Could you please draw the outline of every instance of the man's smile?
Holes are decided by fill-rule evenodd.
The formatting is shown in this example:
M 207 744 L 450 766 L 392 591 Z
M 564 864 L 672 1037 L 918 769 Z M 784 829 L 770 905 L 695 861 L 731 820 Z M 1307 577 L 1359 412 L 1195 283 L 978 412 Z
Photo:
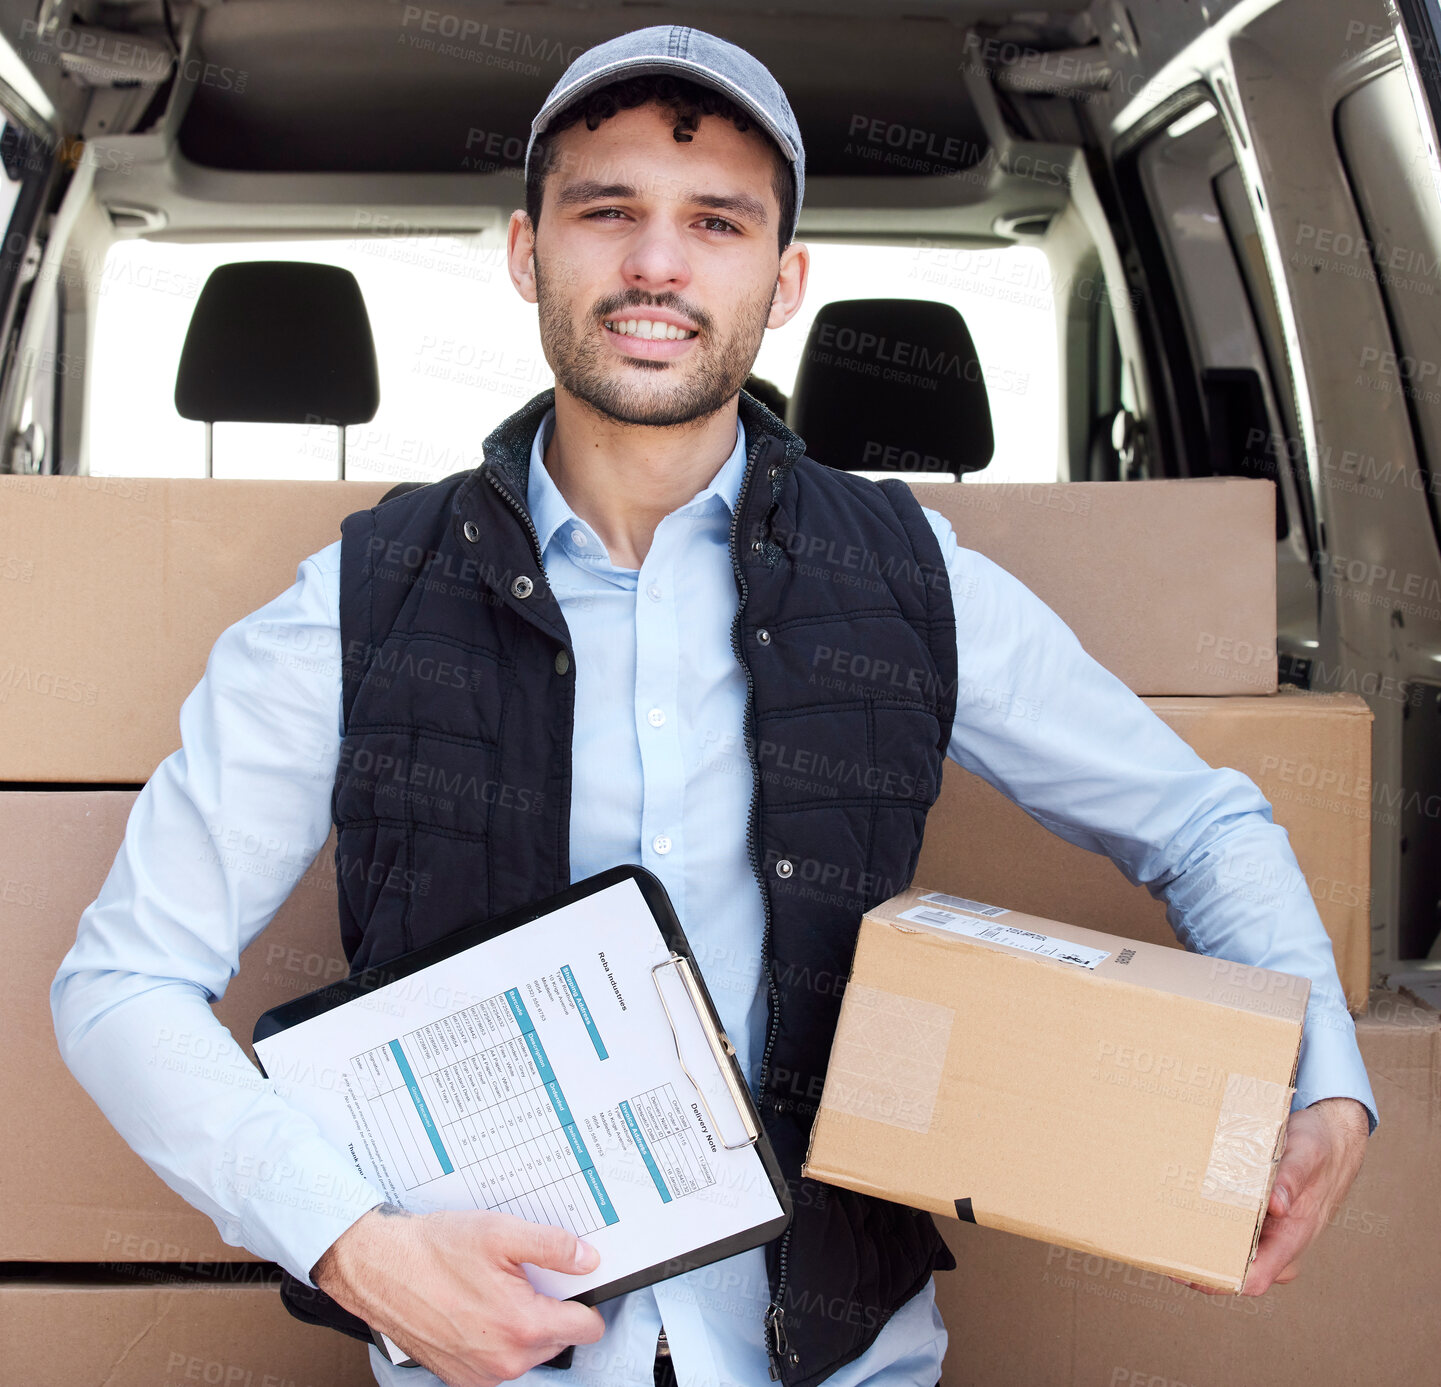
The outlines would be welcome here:
M 698 330 L 676 315 L 653 309 L 632 309 L 603 320 L 603 328 L 608 339 L 622 354 L 641 359 L 671 359 L 685 354 L 689 349 L 689 345 L 698 335 Z

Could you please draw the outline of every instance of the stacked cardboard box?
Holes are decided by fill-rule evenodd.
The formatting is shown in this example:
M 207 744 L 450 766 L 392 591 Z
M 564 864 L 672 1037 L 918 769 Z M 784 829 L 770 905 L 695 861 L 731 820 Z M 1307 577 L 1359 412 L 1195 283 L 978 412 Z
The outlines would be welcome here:
M 952 1220 L 937 1221 L 959 1265 L 936 1276 L 937 1301 L 949 1332 L 943 1387 L 1274 1387 L 1313 1387 L 1317 1384 L 1435 1382 L 1441 1346 L 1434 1305 L 1441 1249 L 1441 1014 L 1407 992 L 1377 991 L 1355 1026 L 1379 1106 L 1379 1120 L 1360 1173 L 1326 1229 L 1304 1255 L 1296 1280 L 1258 1296 L 1207 1295 L 1123 1262 Z
M 0 1108 L 13 1113 L 32 1108 L 34 1093 L 45 1094 L 45 1121 L 6 1124 L 0 1143 L 0 1262 L 196 1262 L 253 1260 L 244 1249 L 223 1242 L 212 1221 L 175 1194 L 130 1150 L 67 1070 L 56 1047 L 48 993 L 57 968 L 73 943 L 80 914 L 97 895 L 123 838 L 135 791 L 0 792 L 0 839 L 7 844 L 5 875 L 0 884 L 0 935 L 9 951 L 0 1063 Z M 336 921 L 333 840 L 321 852 L 267 929 L 243 956 L 239 973 L 215 1010 L 246 1050 L 254 1020 L 264 1011 L 346 974 Z M 176 1036 L 172 1053 L 156 1057 L 159 1063 L 203 1066 L 216 1060 L 194 1037 Z M 207 845 L 175 843 L 174 852 L 200 851 Z
M 375 503 L 386 487 L 377 483 L 45 477 L 0 477 L 0 554 L 6 557 L 0 583 L 0 693 L 8 726 L 0 744 L 0 780 L 140 783 L 177 744 L 177 709 L 202 672 L 219 631 L 288 587 L 302 558 L 337 539 L 342 516 Z M 1270 693 L 1275 687 L 1274 557 L 1252 541 L 1272 524 L 1270 484 L 1228 479 L 1154 483 L 916 488 L 954 520 L 961 543 L 997 558 L 1055 606 L 1090 650 L 1139 694 Z M 1215 536 L 1226 535 L 1227 564 L 1216 564 Z
M 140 784 L 179 743 L 177 716 L 182 701 L 203 674 L 211 646 L 224 628 L 290 587 L 302 559 L 337 540 L 344 515 L 373 505 L 388 488 L 384 483 L 0 476 L 0 593 L 0 708 L 4 709 L 5 735 L 0 741 L 0 781 Z
M 977 483 L 913 485 L 917 500 L 948 518 L 961 547 L 979 551 L 1022 581 L 1068 623 L 1088 652 L 1139 695 L 1271 694 L 1277 688 L 1274 492 L 1271 483 L 1231 478 L 1207 478 L 1182 481 L 1048 484 Z
M 18 1387 L 70 1387 L 103 1383 L 107 1387 L 191 1387 L 195 1384 L 232 1384 L 236 1387 L 375 1387 L 366 1346 L 359 1341 L 308 1326 L 287 1314 L 273 1285 L 221 1278 L 172 1276 L 162 1268 L 138 1267 L 136 1276 L 67 1274 L 43 1279 L 11 1275 L 0 1277 L 0 1359 L 5 1365 L 5 1381 Z

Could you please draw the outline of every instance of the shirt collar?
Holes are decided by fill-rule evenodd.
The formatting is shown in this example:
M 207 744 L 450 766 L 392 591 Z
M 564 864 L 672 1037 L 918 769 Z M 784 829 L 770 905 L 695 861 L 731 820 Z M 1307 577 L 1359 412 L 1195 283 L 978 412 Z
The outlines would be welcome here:
M 544 415 L 532 441 L 527 489 L 527 504 L 543 554 L 558 529 L 568 522 L 582 527 L 587 534 L 593 534 L 589 526 L 577 516 L 550 476 L 544 464 L 544 452 L 550 438 L 555 416 L 553 408 Z M 746 465 L 746 438 L 744 426 L 737 417 L 735 446 L 708 486 L 678 510 L 701 509 L 712 497 L 717 497 L 733 515 L 735 510 Z

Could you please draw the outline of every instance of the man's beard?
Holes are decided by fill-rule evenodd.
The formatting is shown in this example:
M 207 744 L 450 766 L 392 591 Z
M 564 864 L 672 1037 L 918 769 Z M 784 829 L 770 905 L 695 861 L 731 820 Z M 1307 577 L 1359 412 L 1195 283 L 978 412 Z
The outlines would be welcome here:
M 758 354 L 776 286 L 739 307 L 731 334 L 718 342 L 713 317 L 673 293 L 650 294 L 633 288 L 600 301 L 589 321 L 605 332 L 602 322 L 619 316 L 624 310 L 657 307 L 680 313 L 699 328 L 697 363 L 636 359 L 608 353 L 598 333 L 578 338 L 571 319 L 571 303 L 563 293 L 547 293 L 537 257 L 534 268 L 541 337 L 558 385 L 606 417 L 622 424 L 662 427 L 686 424 L 713 414 L 740 391 Z M 687 371 L 679 386 L 666 379 Z

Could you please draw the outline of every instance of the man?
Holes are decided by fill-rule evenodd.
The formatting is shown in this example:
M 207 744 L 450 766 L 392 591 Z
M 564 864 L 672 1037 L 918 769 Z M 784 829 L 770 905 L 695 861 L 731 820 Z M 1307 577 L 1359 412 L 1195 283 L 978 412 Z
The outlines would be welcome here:
M 776 419 L 739 393 L 767 327 L 782 327 L 801 307 L 809 258 L 793 237 L 805 181 L 801 139 L 784 93 L 750 54 L 683 26 L 656 26 L 601 45 L 572 64 L 537 116 L 527 159 L 527 206 L 509 225 L 509 272 L 538 315 L 555 384 L 487 438 L 485 465 L 347 517 L 340 541 L 301 563 L 294 588 L 223 633 L 181 715 L 182 743 L 138 797 L 121 852 L 54 983 L 55 1028 L 68 1063 L 130 1143 L 225 1235 L 288 1269 L 294 1306 L 384 1330 L 427 1369 L 394 1369 L 372 1349 L 377 1379 L 484 1387 L 501 1382 L 935 1384 L 946 1342 L 929 1273 L 952 1264 L 927 1215 L 799 1178 L 801 1156 L 837 1008 L 861 910 L 906 884 L 946 754 L 992 781 L 1054 829 L 1165 892 L 1177 928 L 1192 947 L 1310 976 L 1315 982 L 1288 1141 L 1247 1293 L 1288 1278 L 1356 1173 L 1374 1107 L 1325 936 L 1285 838 L 1250 780 L 1203 764 L 1020 583 L 969 550 L 899 482 L 880 485 L 818 466 Z M 325 837 L 334 813 L 343 940 L 354 968 L 379 962 L 620 861 L 639 861 L 663 879 L 691 939 L 796 1198 L 794 1224 L 775 1244 L 590 1308 L 534 1294 L 521 1263 L 584 1272 L 597 1255 L 568 1232 L 485 1211 L 415 1216 L 391 1208 L 233 1049 L 202 1073 L 147 1064 L 168 1037 L 225 1038 L 208 1006 Z M 790 561 L 792 539 L 827 532 L 875 560 L 862 585 Z M 239 829 L 289 844 L 284 870 L 172 850 Z M 820 650 L 836 643 L 910 673 L 901 694 L 887 683 L 812 679 Z M 838 783 L 806 786 L 768 766 L 778 746 L 831 758 Z M 1250 864 L 1296 885 L 1267 903 L 1225 889 Z M 454 800 L 422 792 L 437 766 L 479 788 Z M 464 684 L 421 677 L 425 653 L 445 654 Z

